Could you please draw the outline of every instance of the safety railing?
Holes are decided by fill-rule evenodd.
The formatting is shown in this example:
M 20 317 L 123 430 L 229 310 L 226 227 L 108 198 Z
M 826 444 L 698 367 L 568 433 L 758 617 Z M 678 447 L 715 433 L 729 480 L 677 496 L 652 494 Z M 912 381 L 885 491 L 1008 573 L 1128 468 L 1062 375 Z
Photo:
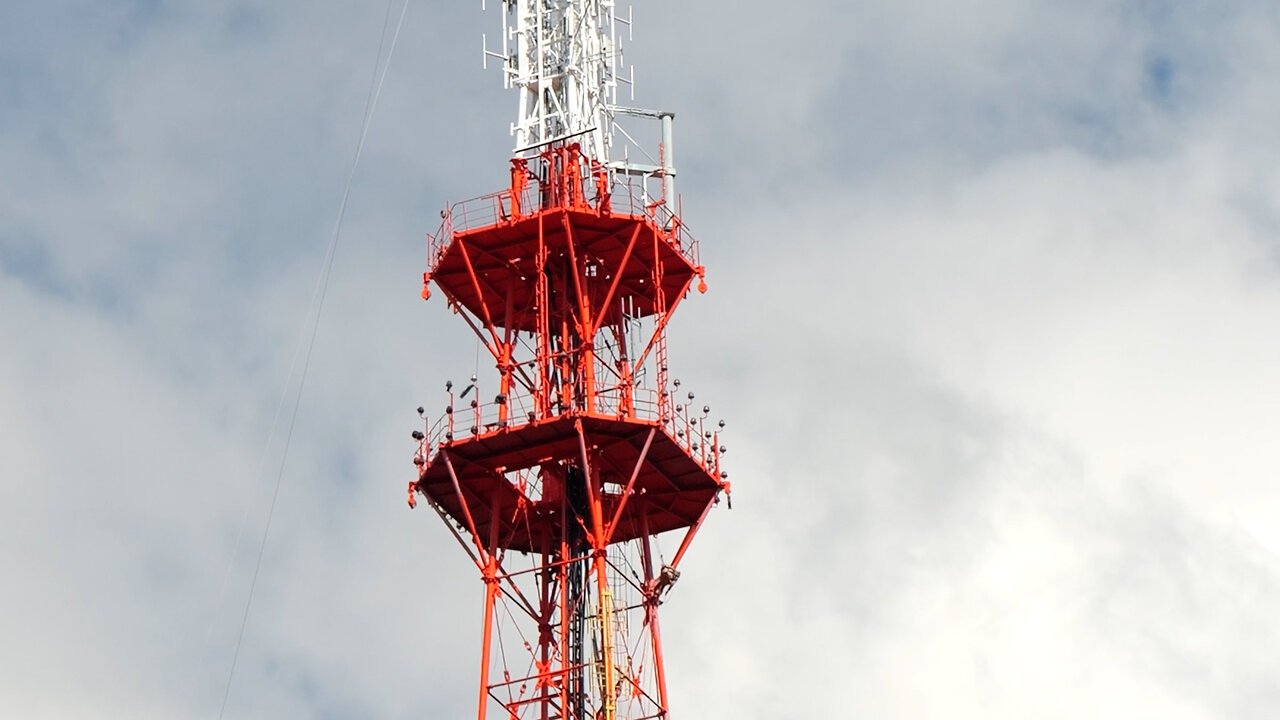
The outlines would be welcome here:
M 709 420 L 710 410 L 709 405 L 702 405 L 700 409 L 694 402 L 696 397 L 693 392 L 688 392 L 684 399 L 677 398 L 675 392 L 670 396 L 671 404 L 670 416 L 665 424 L 680 447 L 691 457 L 715 477 L 721 480 L 727 480 L 728 474 L 720 469 L 721 457 L 727 449 L 721 442 L 721 433 L 726 425 L 723 420 L 713 423 Z M 677 380 L 674 387 L 680 388 Z
M 721 444 L 720 434 L 724 427 L 724 421 L 713 424 L 708 420 L 709 406 L 696 407 L 693 392 L 683 400 L 663 396 L 654 389 L 634 388 L 630 391 L 632 412 L 625 412 L 624 391 L 619 385 L 598 389 L 588 414 L 646 421 L 659 421 L 681 449 L 715 477 L 726 480 L 727 476 L 720 468 L 720 459 L 726 448 Z M 433 460 L 440 448 L 458 440 L 513 430 L 537 421 L 574 413 L 575 408 L 554 406 L 548 416 L 539 416 L 535 409 L 532 396 L 525 392 L 497 395 L 492 402 L 479 402 L 480 391 L 474 383 L 456 395 L 450 382 L 446 387 L 449 397 L 444 412 L 429 427 L 420 441 L 415 463 L 425 464 Z
M 510 189 L 455 203 L 442 212 L 442 222 L 437 232 L 427 236 L 428 246 L 427 266 L 433 269 L 441 259 L 455 234 L 517 220 L 542 207 L 542 184 L 535 180 L 526 185 L 520 193 L 519 202 L 513 206 Z M 609 214 L 647 220 L 655 226 L 666 241 L 696 267 L 700 263 L 698 242 L 687 230 L 679 216 L 663 200 L 655 200 L 646 194 L 642 181 L 635 181 L 630 177 L 616 176 L 611 188 Z M 597 206 L 588 204 L 579 209 L 599 211 Z

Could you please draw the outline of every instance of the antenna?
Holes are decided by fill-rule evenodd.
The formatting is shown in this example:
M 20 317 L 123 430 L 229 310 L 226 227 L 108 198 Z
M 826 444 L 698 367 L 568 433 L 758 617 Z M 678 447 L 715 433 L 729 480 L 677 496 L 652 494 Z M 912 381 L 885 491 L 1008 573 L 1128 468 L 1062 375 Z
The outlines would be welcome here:
M 672 156 L 670 119 L 674 113 L 623 107 L 617 104 L 618 85 L 625 84 L 632 102 L 635 94 L 635 67 L 625 62 L 619 30 L 624 27 L 628 43 L 633 38 L 633 11 L 630 5 L 622 17 L 614 0 L 502 0 L 501 5 L 503 43 L 500 51 L 488 48 L 487 35 L 482 35 L 483 65 L 487 70 L 489 58 L 502 59 L 504 88 L 517 89 L 517 116 L 509 131 L 515 137 L 514 157 L 533 158 L 546 146 L 573 138 L 580 146 L 585 171 L 593 162 L 614 172 L 645 179 L 661 178 L 661 192 L 648 193 L 674 204 L 675 168 L 669 160 Z M 618 123 L 620 116 L 639 118 L 664 118 L 661 141 L 645 147 Z M 629 146 L 635 148 L 649 163 L 630 162 Z
M 515 87 L 519 93 L 517 119 L 513 127 L 516 156 L 532 157 L 534 148 L 590 129 L 589 137 L 578 140 L 587 159 L 607 163 L 612 137 L 611 106 L 615 104 L 619 55 L 614 21 L 631 26 L 630 11 L 626 20 L 616 19 L 612 0 L 503 0 L 500 11 L 503 22 L 503 45 L 501 54 L 489 50 L 485 39 L 485 59 L 498 56 L 504 60 L 504 87 Z

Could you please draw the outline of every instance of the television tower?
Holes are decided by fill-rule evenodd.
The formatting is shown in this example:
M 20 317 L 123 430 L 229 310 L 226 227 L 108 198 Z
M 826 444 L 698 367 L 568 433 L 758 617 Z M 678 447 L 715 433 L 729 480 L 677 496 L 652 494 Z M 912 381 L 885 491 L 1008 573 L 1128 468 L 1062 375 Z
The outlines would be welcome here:
M 508 189 L 448 207 L 438 233 L 428 236 L 423 298 L 431 296 L 431 281 L 484 345 L 497 375 L 444 384 L 448 403 L 433 424 L 423 409 L 424 428 L 416 432 L 418 477 L 409 486 L 409 505 L 424 497 L 477 566 L 485 587 L 477 717 L 608 720 L 670 717 L 658 611 L 679 576 L 679 565 L 709 511 L 730 488 L 722 467 L 721 422 L 712 424 L 710 410 L 668 373 L 666 334 L 667 322 L 695 283 L 700 293 L 706 290 L 697 244 L 681 221 L 675 196 L 671 113 L 625 108 L 616 102 L 623 64 L 619 29 L 632 26 L 610 0 L 502 0 L 502 44 L 483 51 L 500 65 L 505 85 L 519 94 Z M 631 138 L 640 126 L 662 134 L 652 153 Z

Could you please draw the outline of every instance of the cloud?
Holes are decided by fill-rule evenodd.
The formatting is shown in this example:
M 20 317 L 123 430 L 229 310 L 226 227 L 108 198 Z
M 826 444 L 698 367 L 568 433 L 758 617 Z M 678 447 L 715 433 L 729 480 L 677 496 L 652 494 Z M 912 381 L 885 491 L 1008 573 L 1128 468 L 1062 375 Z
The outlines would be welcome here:
M 1276 631 L 1264 609 L 1276 601 L 1275 468 L 1268 441 L 1277 419 L 1270 396 L 1278 347 L 1269 329 L 1278 312 L 1271 238 L 1241 209 L 1235 140 L 1214 133 L 1161 158 L 1113 159 L 1069 147 L 1017 155 L 957 179 L 904 182 L 846 195 L 828 189 L 782 213 L 754 208 L 727 222 L 727 236 L 767 239 L 712 282 L 747 325 L 702 306 L 700 322 L 682 326 L 683 348 L 729 376 L 702 395 L 721 399 L 751 455 L 729 454 L 749 518 L 732 524 L 728 540 L 703 539 L 708 588 L 736 586 L 674 613 L 678 629 L 702 633 L 687 646 L 694 688 L 729 687 L 734 709 L 696 695 L 681 698 L 702 712 L 767 716 L 841 712 L 903 716 L 1117 716 L 1141 708 L 1183 717 L 1264 716 L 1277 701 L 1266 680 L 1277 668 L 1261 648 Z
M 636 9 L 637 104 L 674 109 L 685 212 L 702 245 L 712 292 L 683 305 L 671 331 L 672 369 L 726 420 L 735 510 L 717 509 L 692 550 L 663 617 L 675 711 L 709 717 L 788 717 L 797 715 L 1262 717 L 1274 707 L 1280 578 L 1274 455 L 1280 205 L 1274 85 L 1280 18 L 1269 4 L 990 3 L 963 9 L 931 3 L 805 5 L 786 12 L 660 5 Z M 17 9 L 0 42 L 0 207 L 0 446 L 0 564 L 6 575 L 0 705 L 9 714 L 40 717 L 213 715 L 221 698 L 288 422 L 263 450 L 297 341 L 356 138 L 383 14 L 333 5 L 92 7 L 73 2 Z M 228 708 L 229 717 L 453 715 L 473 707 L 482 584 L 432 516 L 403 509 L 416 407 L 475 369 L 475 343 L 440 303 L 416 300 L 422 237 L 447 199 L 482 194 L 502 183 L 513 102 L 476 66 L 476 34 L 492 16 L 413 5 L 355 183 Z

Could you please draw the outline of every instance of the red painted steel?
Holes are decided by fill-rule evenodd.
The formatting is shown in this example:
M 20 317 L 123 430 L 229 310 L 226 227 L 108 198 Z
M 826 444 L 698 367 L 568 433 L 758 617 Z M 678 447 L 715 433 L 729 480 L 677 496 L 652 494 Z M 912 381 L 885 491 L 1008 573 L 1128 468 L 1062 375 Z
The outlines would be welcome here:
M 697 244 L 663 202 L 653 202 L 582 157 L 576 144 L 548 146 L 537 158 L 512 160 L 511 186 L 505 191 L 455 205 L 445 212 L 440 232 L 429 238 L 423 297 L 430 297 L 430 281 L 470 326 L 491 356 L 497 376 L 493 386 L 475 377 L 461 392 L 449 384 L 446 410 L 422 435 L 416 461 L 420 473 L 408 490 L 411 507 L 423 495 L 475 562 L 486 585 L 478 718 L 499 707 L 507 718 L 667 718 L 667 691 L 657 611 L 679 574 L 677 566 L 711 507 L 729 490 L 719 434 L 691 392 L 682 397 L 666 366 L 666 325 L 696 279 L 705 291 Z M 681 538 L 675 556 L 663 563 L 657 537 L 671 531 Z M 495 395 L 480 397 L 482 384 Z

